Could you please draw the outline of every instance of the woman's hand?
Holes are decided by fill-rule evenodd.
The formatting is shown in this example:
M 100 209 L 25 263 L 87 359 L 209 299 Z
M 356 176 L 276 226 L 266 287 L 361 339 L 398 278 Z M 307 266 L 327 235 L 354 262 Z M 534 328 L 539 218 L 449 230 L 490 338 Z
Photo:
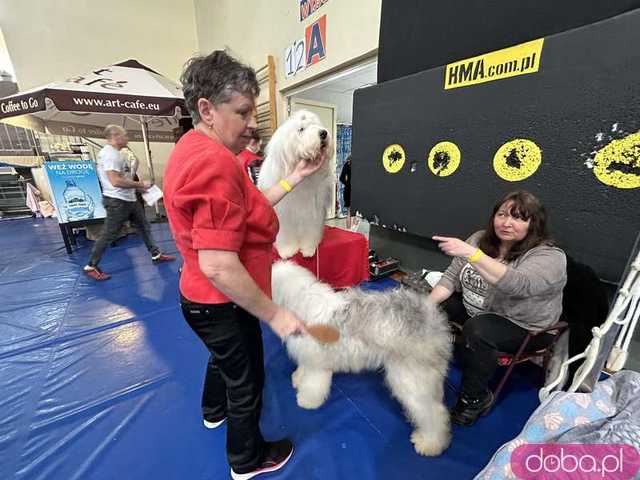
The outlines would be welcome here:
M 436 285 L 432 290 L 428 296 L 427 299 L 438 306 L 440 304 L 449 298 L 450 298 L 453 292 L 447 288 L 441 285 Z
M 444 253 L 450 256 L 461 257 L 467 258 L 472 256 L 475 252 L 477 248 L 457 238 L 452 237 L 434 236 L 431 238 L 439 243 L 438 246 Z
M 294 334 L 306 333 L 306 329 L 304 323 L 299 320 L 292 312 L 279 307 L 275 314 L 269 323 L 269 325 L 278 336 L 284 341 L 287 337 Z
M 504 276 L 507 271 L 507 266 L 499 261 L 485 254 L 481 254 L 473 263 L 473 267 L 484 279 L 489 285 L 495 285 Z M 459 239 L 451 237 L 433 236 L 432 239 L 439 242 L 439 247 L 446 255 L 468 259 L 475 254 L 478 248 L 471 245 Z
M 298 163 L 293 172 L 284 179 L 292 190 L 306 178 L 316 172 L 324 165 L 327 160 L 324 156 L 321 155 L 310 161 L 304 159 Z M 287 187 L 286 191 L 278 182 L 275 185 L 262 191 L 265 196 L 271 205 L 274 206 L 290 191 Z
M 299 162 L 294 170 L 293 175 L 297 177 L 301 180 L 311 175 L 320 169 L 324 165 L 327 160 L 327 156 L 322 154 L 310 161 L 308 160 L 303 160 Z

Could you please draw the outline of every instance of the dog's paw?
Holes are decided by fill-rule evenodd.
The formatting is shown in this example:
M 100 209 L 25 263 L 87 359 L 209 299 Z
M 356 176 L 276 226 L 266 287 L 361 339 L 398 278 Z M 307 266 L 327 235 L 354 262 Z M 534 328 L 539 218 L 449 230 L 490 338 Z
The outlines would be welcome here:
M 299 387 L 301 379 L 302 373 L 302 367 L 299 366 L 292 374 L 291 378 L 292 384 L 292 386 L 296 389 Z
M 276 245 L 276 248 L 280 257 L 283 259 L 287 259 L 292 257 L 297 253 L 299 249 L 297 245 L 289 244 L 285 244 L 283 245 Z
M 296 397 L 298 406 L 302 408 L 311 410 L 319 408 L 323 404 L 326 399 L 317 397 L 312 395 L 305 395 L 299 391 L 298 392 Z
M 426 434 L 416 429 L 411 435 L 411 440 L 417 453 L 426 456 L 436 456 L 441 454 L 449 446 L 450 440 L 450 435 L 446 435 L 446 437 L 440 439 L 435 436 Z

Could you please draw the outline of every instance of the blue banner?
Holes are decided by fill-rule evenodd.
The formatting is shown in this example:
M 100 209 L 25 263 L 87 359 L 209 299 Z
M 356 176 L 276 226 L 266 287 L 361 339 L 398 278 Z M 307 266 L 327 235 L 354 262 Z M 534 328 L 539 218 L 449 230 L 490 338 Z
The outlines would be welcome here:
M 102 196 L 95 165 L 92 161 L 49 161 L 44 164 L 45 170 L 51 190 L 59 224 L 86 220 L 106 218 L 106 212 L 102 204 Z
M 336 152 L 336 177 L 339 179 L 346 160 L 351 155 L 352 133 L 352 125 L 338 124 L 337 127 Z M 338 202 L 337 210 L 340 215 L 347 215 L 347 209 L 344 204 L 344 185 L 338 180 L 338 185 L 339 195 L 337 196 Z

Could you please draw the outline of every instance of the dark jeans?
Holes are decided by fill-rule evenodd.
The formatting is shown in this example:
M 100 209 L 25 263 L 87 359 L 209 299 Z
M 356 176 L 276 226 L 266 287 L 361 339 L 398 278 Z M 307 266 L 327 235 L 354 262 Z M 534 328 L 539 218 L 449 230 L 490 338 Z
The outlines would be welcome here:
M 227 417 L 227 455 L 229 464 L 236 473 L 245 473 L 254 470 L 261 460 L 264 442 L 259 426 L 262 404 L 262 395 L 264 383 L 263 346 L 259 320 L 234 304 L 204 305 L 189 302 L 183 299 L 182 304 L 183 315 L 190 326 L 209 350 L 210 354 L 206 375 L 202 400 L 202 409 L 205 420 L 217 421 Z
M 449 320 L 462 326 L 462 343 L 456 346 L 456 355 L 462 369 L 462 378 L 461 393 L 471 397 L 483 397 L 487 392 L 489 382 L 497 369 L 497 352 L 501 352 L 515 354 L 529 332 L 505 318 L 496 314 L 486 313 L 469 318 L 459 293 L 455 293 L 442 305 L 449 316 Z M 527 351 L 533 351 L 549 346 L 555 336 L 545 333 L 532 338 L 528 344 Z
M 146 218 L 143 206 L 137 201 L 131 202 L 109 197 L 103 197 L 103 201 L 107 214 L 104 224 L 103 232 L 100 237 L 95 243 L 88 264 L 94 267 L 98 265 L 106 248 L 117 239 L 121 228 L 126 221 L 131 220 L 137 228 L 147 248 L 152 255 L 156 255 L 160 252 L 159 248 L 155 245 L 151 235 L 149 222 Z

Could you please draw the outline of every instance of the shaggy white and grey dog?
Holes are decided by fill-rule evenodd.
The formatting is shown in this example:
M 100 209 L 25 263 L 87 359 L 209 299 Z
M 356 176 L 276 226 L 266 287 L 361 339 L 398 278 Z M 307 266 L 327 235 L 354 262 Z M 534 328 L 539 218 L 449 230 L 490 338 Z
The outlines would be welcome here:
M 303 408 L 315 409 L 321 406 L 329 396 L 333 372 L 356 372 L 384 368 L 387 383 L 392 393 L 402 405 L 414 429 L 411 439 L 418 454 L 433 456 L 442 453 L 450 443 L 449 413 L 444 403 L 444 383 L 451 354 L 449 328 L 444 313 L 424 296 L 403 288 L 381 292 L 369 293 L 357 288 L 336 292 L 329 286 L 319 281 L 307 270 L 290 262 L 278 262 L 273 266 L 272 281 L 273 299 L 275 303 L 289 309 L 308 325 L 325 324 L 336 327 L 340 333 L 339 341 L 332 344 L 322 344 L 308 336 L 291 336 L 285 341 L 288 353 L 298 366 L 292 376 L 292 382 L 297 391 L 297 404 Z
M 313 256 L 323 236 L 325 219 L 333 197 L 332 194 L 335 187 L 335 174 L 332 170 L 330 158 L 333 154 L 333 145 L 331 135 L 321 123 L 317 115 L 308 111 L 301 110 L 296 112 L 278 128 L 269 142 L 266 151 L 266 157 L 261 168 L 258 185 L 261 190 L 271 187 L 292 173 L 299 162 L 303 160 L 312 161 L 326 160 L 323 167 L 306 179 L 280 201 L 275 207 L 280 223 L 280 228 L 275 244 L 281 258 L 288 258 L 300 251 L 307 257 Z

